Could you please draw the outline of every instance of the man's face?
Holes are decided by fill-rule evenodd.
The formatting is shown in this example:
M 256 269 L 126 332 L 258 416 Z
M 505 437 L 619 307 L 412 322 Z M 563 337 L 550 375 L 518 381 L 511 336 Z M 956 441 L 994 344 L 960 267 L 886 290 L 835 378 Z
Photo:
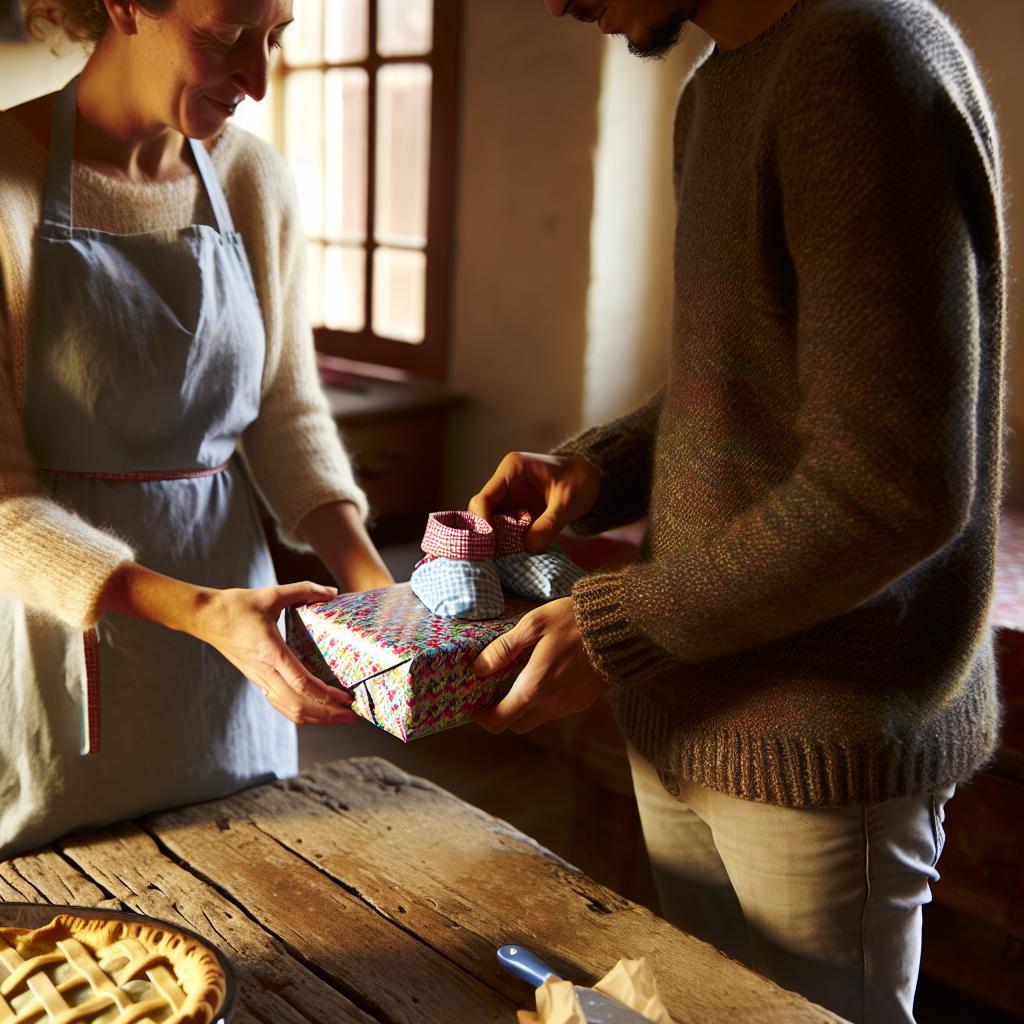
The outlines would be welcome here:
M 645 59 L 660 59 L 676 44 L 686 23 L 693 16 L 699 0 L 544 0 L 548 10 L 557 17 L 567 14 L 580 21 L 596 23 L 603 34 L 625 35 L 630 53 Z

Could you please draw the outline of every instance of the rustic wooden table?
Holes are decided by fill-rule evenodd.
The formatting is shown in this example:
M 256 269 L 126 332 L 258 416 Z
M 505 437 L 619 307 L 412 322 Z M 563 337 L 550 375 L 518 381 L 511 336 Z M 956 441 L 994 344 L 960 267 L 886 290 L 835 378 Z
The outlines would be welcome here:
M 331 762 L 288 782 L 264 785 L 222 801 L 200 804 L 71 838 L 33 855 L 0 862 L 0 902 L 45 902 L 135 911 L 185 924 L 220 948 L 236 964 L 241 990 L 235 1024 L 468 1024 L 515 1021 L 515 1009 L 533 1004 L 530 988 L 504 974 L 496 965 L 495 949 L 508 942 L 526 944 L 578 982 L 593 983 L 621 957 L 647 956 L 675 1022 L 836 1022 L 839 1018 L 783 990 L 583 875 L 512 827 L 378 758 Z

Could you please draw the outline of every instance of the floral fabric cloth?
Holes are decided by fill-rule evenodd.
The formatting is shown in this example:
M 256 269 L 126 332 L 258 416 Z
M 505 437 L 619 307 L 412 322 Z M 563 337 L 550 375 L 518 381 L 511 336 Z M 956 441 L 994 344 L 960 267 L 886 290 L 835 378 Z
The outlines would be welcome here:
M 513 626 L 534 604 L 514 597 L 506 598 L 503 614 L 488 620 L 469 622 L 432 615 L 406 583 L 367 592 L 341 595 L 331 600 L 289 610 L 287 641 L 307 669 L 325 681 L 353 691 L 353 709 L 357 714 L 405 742 L 470 721 L 473 709 L 491 704 L 507 692 L 526 660 L 523 656 L 505 671 L 481 680 L 473 671 L 473 661 L 482 649 Z

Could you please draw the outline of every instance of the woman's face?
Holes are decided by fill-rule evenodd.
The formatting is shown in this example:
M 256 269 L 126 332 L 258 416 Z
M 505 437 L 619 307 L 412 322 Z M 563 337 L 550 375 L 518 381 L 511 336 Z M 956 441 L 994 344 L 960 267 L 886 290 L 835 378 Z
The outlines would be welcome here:
M 132 41 L 132 77 L 142 87 L 138 102 L 146 117 L 173 128 L 190 138 L 205 139 L 219 131 L 238 105 L 247 96 L 258 102 L 266 93 L 270 62 L 285 29 L 292 19 L 292 0 L 177 0 L 167 12 L 151 16 L 138 8 L 137 34 Z

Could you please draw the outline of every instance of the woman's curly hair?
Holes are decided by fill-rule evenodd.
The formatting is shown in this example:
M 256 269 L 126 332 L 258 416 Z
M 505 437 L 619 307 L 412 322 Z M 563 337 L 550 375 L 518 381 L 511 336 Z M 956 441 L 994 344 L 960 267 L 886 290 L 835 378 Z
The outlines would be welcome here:
M 110 24 L 110 20 L 102 0 L 23 0 L 25 24 L 32 35 L 40 39 L 46 39 L 45 23 L 57 26 L 71 41 L 94 44 L 101 39 Z M 170 8 L 175 0 L 136 0 L 140 7 L 152 13 L 160 13 Z

